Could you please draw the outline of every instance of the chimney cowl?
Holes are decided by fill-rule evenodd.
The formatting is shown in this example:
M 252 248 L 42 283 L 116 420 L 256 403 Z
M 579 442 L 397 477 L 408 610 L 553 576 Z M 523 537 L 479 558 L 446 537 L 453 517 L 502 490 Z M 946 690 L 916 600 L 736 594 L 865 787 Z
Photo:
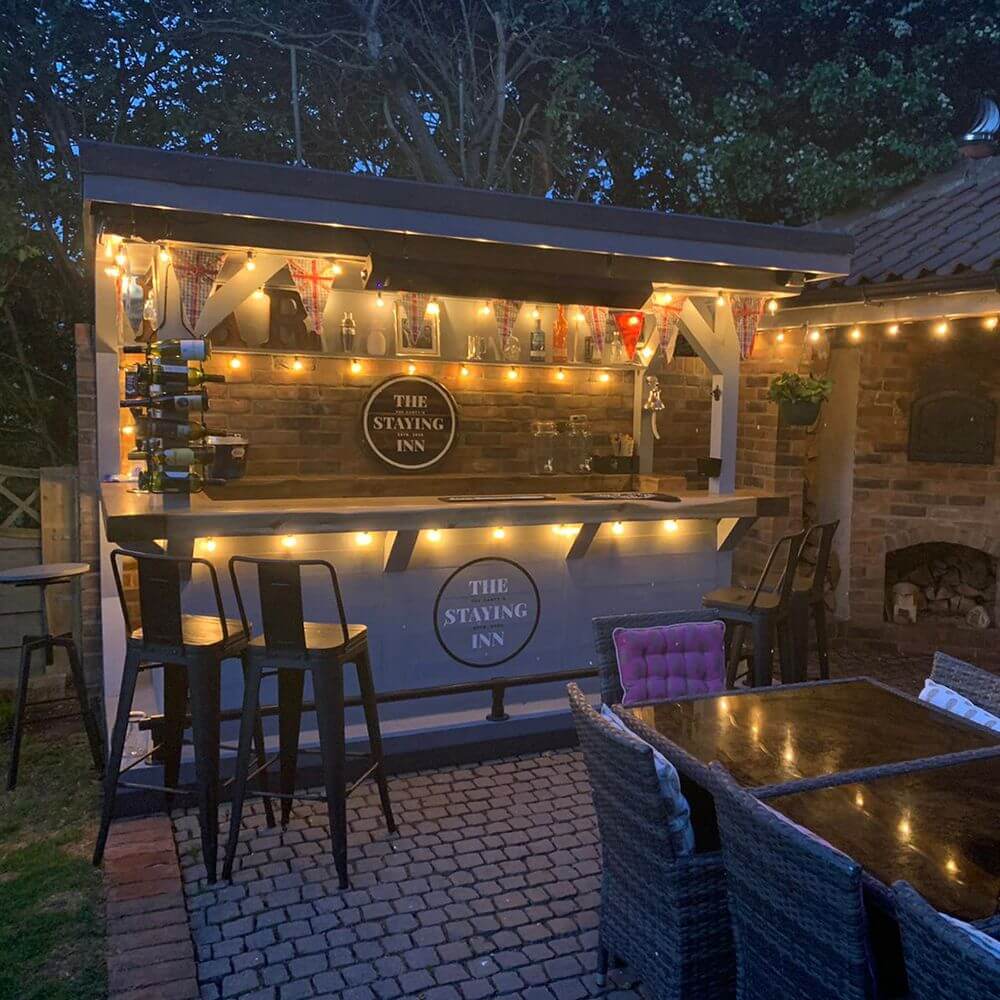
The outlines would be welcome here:
M 1000 142 L 1000 108 L 992 98 L 982 97 L 979 102 L 976 119 L 973 124 L 960 140 L 960 153 L 967 158 L 978 159 L 996 155 Z

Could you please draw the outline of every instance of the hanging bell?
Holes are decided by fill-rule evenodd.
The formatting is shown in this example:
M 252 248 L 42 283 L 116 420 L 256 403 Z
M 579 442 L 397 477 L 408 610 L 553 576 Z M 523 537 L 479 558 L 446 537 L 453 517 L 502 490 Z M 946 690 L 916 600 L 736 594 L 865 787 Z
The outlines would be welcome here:
M 647 390 L 647 395 L 643 405 L 643 410 L 649 412 L 659 412 L 665 410 L 665 405 L 661 397 L 661 388 L 657 377 L 651 375 L 647 375 L 644 380 Z

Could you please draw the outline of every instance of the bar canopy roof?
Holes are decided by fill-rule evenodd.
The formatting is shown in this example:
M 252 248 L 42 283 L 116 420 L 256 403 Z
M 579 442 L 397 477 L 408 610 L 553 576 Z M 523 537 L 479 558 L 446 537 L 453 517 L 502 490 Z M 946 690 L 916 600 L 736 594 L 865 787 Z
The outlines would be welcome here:
M 710 292 L 721 289 L 773 295 L 796 294 L 807 280 L 846 275 L 853 243 L 850 235 L 557 200 L 435 184 L 85 141 L 80 146 L 89 253 L 101 228 L 127 237 L 369 258 L 369 287 L 483 297 L 504 297 L 636 307 L 644 303 L 654 284 Z

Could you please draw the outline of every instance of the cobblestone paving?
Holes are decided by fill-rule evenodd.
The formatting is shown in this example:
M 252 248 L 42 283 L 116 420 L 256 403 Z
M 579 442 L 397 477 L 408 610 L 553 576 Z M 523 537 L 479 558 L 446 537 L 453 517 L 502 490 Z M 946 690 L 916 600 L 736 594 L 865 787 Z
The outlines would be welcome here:
M 493 997 L 570 1000 L 599 995 L 594 981 L 599 895 L 599 846 L 583 761 L 577 752 L 554 752 L 393 777 L 390 789 L 399 832 L 386 834 L 374 787 L 359 790 L 349 801 L 351 889 L 340 892 L 332 862 L 324 807 L 317 803 L 297 803 L 287 831 L 267 829 L 259 801 L 246 812 L 233 883 L 205 884 L 195 813 L 175 813 L 174 826 L 194 940 L 202 999 L 251 997 L 255 1000 L 297 1000 L 301 998 L 464 1000 Z M 641 996 L 620 981 L 603 995 L 615 1000 Z

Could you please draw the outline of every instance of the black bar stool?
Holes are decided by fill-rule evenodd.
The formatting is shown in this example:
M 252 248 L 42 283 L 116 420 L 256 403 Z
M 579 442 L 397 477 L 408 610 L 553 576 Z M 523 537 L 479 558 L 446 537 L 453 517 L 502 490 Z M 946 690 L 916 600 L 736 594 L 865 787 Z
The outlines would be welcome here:
M 166 792 L 168 809 L 176 793 L 197 793 L 201 838 L 208 882 L 214 882 L 217 868 L 220 734 L 220 685 L 222 660 L 241 656 L 249 640 L 249 627 L 236 620 L 226 618 L 215 567 L 206 559 L 161 555 L 117 549 L 111 555 L 111 563 L 126 630 L 126 653 L 115 723 L 112 732 L 105 780 L 101 822 L 93 859 L 95 865 L 100 865 L 114 813 L 118 788 L 127 787 Z M 164 673 L 164 741 L 122 770 L 121 763 L 138 676 L 143 670 L 163 668 Z M 192 575 L 197 565 L 208 570 L 216 607 L 216 615 L 185 614 L 182 609 L 182 583 Z M 121 780 L 121 775 L 160 751 L 163 755 L 165 782 L 160 788 Z M 195 759 L 196 789 L 177 788 L 188 703 Z M 140 627 L 133 627 L 119 563 L 124 558 L 136 560 Z M 266 781 L 263 732 L 258 716 L 254 726 L 259 772 Z M 274 826 L 273 814 L 268 810 L 268 824 Z
M 265 669 L 278 675 L 280 772 L 281 825 L 287 826 L 294 798 L 326 801 L 334 860 L 342 889 L 348 888 L 347 857 L 346 799 L 368 776 L 376 779 L 388 831 L 395 832 L 386 778 L 377 705 L 371 670 L 366 626 L 348 624 L 336 571 L 329 561 L 231 557 L 230 571 L 244 629 L 250 631 L 236 567 L 242 563 L 255 567 L 260 600 L 263 634 L 253 637 L 243 653 L 246 681 L 229 832 L 223 875 L 231 877 L 238 841 L 249 763 L 252 724 L 259 711 L 259 685 Z M 311 796 L 295 793 L 305 671 L 311 671 L 326 795 Z M 319 566 L 329 572 L 340 624 L 305 622 L 303 609 L 302 568 Z M 345 748 L 344 665 L 353 662 L 357 671 L 369 739 L 369 754 L 347 754 Z M 370 759 L 369 767 L 350 786 L 346 786 L 346 759 L 351 755 Z
M 796 669 L 793 661 L 795 653 L 790 618 L 792 610 L 791 597 L 796 563 L 806 531 L 784 535 L 774 544 L 754 589 L 739 587 L 720 588 L 703 595 L 702 606 L 716 610 L 720 618 L 726 622 L 729 647 L 727 674 L 727 687 L 734 686 L 739 663 L 743 657 L 742 647 L 747 629 L 751 630 L 753 647 L 752 686 L 770 685 L 772 680 L 774 639 L 777 635 L 783 682 L 793 681 Z M 768 585 L 768 578 L 783 547 L 786 551 L 782 573 L 773 589 Z
M 814 623 L 820 678 L 829 679 L 829 650 L 826 617 L 825 584 L 833 540 L 839 525 L 838 520 L 812 526 L 807 532 L 800 551 L 799 564 L 803 564 L 803 557 L 812 544 L 815 535 L 819 536 L 815 560 L 810 577 L 804 579 L 797 574 L 793 587 L 792 598 L 793 609 L 792 618 L 795 639 L 796 659 L 801 668 L 804 680 L 808 658 L 808 626 L 810 617 Z
M 103 772 L 103 740 L 97 714 L 89 701 L 82 666 L 72 633 L 50 634 L 48 625 L 46 607 L 46 587 L 69 583 L 88 572 L 89 566 L 83 563 L 63 563 L 59 564 L 47 564 L 10 569 L 0 572 L 0 583 L 21 587 L 38 587 L 40 592 L 41 635 L 35 636 L 24 636 L 22 640 L 17 689 L 15 700 L 7 789 L 12 790 L 16 785 L 23 728 L 26 720 L 27 698 L 32 657 L 35 652 L 44 651 L 46 665 L 53 665 L 53 649 L 61 648 L 65 650 L 92 756 L 99 774 Z

